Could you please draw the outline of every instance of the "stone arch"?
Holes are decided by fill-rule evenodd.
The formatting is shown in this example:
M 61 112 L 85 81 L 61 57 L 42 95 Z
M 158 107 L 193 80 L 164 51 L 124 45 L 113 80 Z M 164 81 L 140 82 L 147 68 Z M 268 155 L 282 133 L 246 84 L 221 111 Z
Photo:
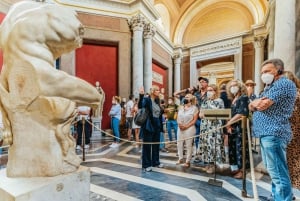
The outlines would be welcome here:
M 187 27 L 182 39 L 183 44 L 190 46 L 194 44 L 202 44 L 206 42 L 212 41 L 217 39 L 228 38 L 241 33 L 249 32 L 253 23 L 253 18 L 251 14 L 247 8 L 240 6 L 238 7 L 232 4 L 236 3 L 227 3 L 229 4 L 217 3 L 220 5 L 216 6 L 207 8 L 194 18 Z
M 199 21 L 199 17 L 196 17 L 207 10 L 211 10 L 220 6 L 226 6 L 238 11 L 241 12 L 247 11 L 251 17 L 251 25 L 258 25 L 263 24 L 264 20 L 264 15 L 266 12 L 266 6 L 261 2 L 257 3 L 252 0 L 247 1 L 231 0 L 222 1 L 216 0 L 211 0 L 209 1 L 205 1 L 207 2 L 200 1 L 194 4 L 189 8 L 186 10 L 185 14 L 182 15 L 179 21 L 176 26 L 173 37 L 173 40 L 175 44 L 181 44 L 183 43 L 183 39 L 187 28 L 190 26 L 190 22 L 197 21 Z
M 158 22 L 159 27 L 166 35 L 166 36 L 170 37 L 170 23 L 171 25 L 170 18 L 170 14 L 168 8 L 163 4 L 156 4 L 155 7 L 158 12 L 160 16 L 160 20 Z

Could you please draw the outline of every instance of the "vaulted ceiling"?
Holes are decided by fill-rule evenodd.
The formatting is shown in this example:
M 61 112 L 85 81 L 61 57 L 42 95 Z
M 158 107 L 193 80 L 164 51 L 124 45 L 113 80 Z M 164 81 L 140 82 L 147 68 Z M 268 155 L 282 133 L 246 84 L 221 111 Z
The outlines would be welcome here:
M 191 46 L 219 39 L 227 38 L 236 35 L 251 34 L 258 27 L 263 26 L 268 12 L 268 0 L 154 0 L 154 4 L 161 17 L 162 30 L 168 35 L 174 44 L 182 44 L 186 46 Z

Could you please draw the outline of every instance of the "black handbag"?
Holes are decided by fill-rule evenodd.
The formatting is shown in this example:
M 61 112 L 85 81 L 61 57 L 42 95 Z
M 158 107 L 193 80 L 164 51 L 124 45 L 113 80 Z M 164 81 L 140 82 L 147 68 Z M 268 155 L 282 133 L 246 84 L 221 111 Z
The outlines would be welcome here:
M 145 108 L 141 108 L 141 110 L 140 108 L 134 118 L 134 121 L 136 125 L 141 126 L 144 124 L 149 116 L 149 111 Z

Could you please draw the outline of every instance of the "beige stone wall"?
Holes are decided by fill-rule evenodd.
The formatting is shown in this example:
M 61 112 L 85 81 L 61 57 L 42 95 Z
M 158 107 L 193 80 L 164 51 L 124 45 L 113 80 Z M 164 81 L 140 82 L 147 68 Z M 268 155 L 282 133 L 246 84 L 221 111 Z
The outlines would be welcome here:
M 185 56 L 185 58 L 184 56 L 182 60 L 181 73 L 181 78 L 182 82 L 181 85 L 181 89 L 187 88 L 190 87 L 190 56 Z
M 173 67 L 172 66 L 172 58 L 170 54 L 161 47 L 154 41 L 153 42 L 152 46 L 153 48 L 153 59 L 158 62 L 165 66 L 167 68 Z
M 252 43 L 246 43 L 248 44 L 243 44 L 243 51 L 242 68 L 242 81 L 244 81 L 244 82 L 249 79 L 254 80 L 255 80 L 254 73 L 255 73 L 254 68 L 255 70 L 255 52 L 254 47 Z
M 95 44 L 118 44 L 118 81 L 119 85 L 118 87 L 119 95 L 126 98 L 131 91 L 131 33 L 128 25 L 126 19 L 108 17 L 104 16 L 87 14 L 83 13 L 79 13 L 78 16 L 80 20 L 84 25 L 85 29 L 84 39 L 90 41 L 95 41 Z
M 168 72 L 168 76 L 167 81 L 168 79 L 168 85 L 165 90 L 165 94 L 168 96 L 172 96 L 173 90 L 173 65 L 172 56 L 154 41 L 153 42 L 152 47 L 153 53 L 152 51 L 153 60 L 157 63 L 162 67 L 166 68 Z

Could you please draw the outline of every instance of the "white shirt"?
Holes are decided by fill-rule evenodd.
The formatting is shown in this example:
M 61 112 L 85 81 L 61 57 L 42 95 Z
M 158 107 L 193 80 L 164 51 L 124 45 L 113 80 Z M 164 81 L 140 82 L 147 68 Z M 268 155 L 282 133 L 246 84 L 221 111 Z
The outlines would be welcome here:
M 131 100 L 129 100 L 126 104 L 126 117 L 133 117 L 132 111 L 134 104 L 135 103 Z
M 78 109 L 78 113 L 79 113 L 78 118 L 80 121 L 83 117 L 85 119 L 89 119 L 89 116 L 91 108 L 87 106 L 79 106 Z

